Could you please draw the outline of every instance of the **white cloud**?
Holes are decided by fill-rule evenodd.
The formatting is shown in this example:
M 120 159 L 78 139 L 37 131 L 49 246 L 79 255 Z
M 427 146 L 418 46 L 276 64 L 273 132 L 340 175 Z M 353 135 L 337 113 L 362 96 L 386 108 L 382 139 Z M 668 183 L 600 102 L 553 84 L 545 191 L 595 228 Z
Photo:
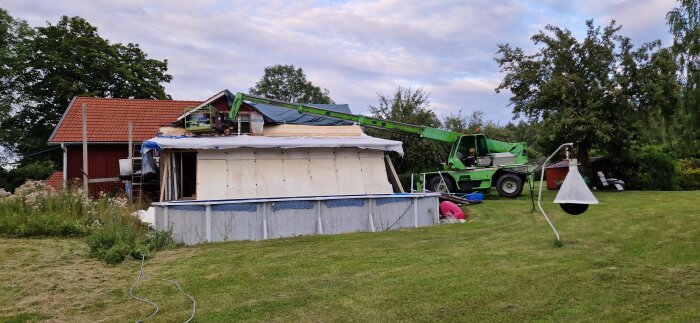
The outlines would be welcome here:
M 114 42 L 137 42 L 150 57 L 169 60 L 169 71 L 175 79 L 165 87 L 176 99 L 202 99 L 223 88 L 245 92 L 261 77 L 264 67 L 275 64 L 292 64 L 303 68 L 310 80 L 328 89 L 336 102 L 349 103 L 355 112 L 367 112 L 367 106 L 376 103 L 376 92 L 390 94 L 398 85 L 423 87 L 431 93 L 431 100 L 438 113 L 445 115 L 462 110 L 466 113 L 479 109 L 487 112 L 487 117 L 505 122 L 511 119 L 507 93 L 496 94 L 494 90 L 501 78 L 493 58 L 498 43 L 510 43 L 520 46 L 530 47 L 529 37 L 547 24 L 553 24 L 581 32 L 584 19 L 593 17 L 602 25 L 613 17 L 624 26 L 623 33 L 631 35 L 635 44 L 667 36 L 664 21 L 665 14 L 674 4 L 667 0 L 567 1 L 549 0 L 527 1 L 434 1 L 408 2 L 395 0 L 327 1 L 269 1 L 262 4 L 252 1 L 131 1 L 7 0 L 1 5 L 15 17 L 28 20 L 31 25 L 44 25 L 46 21 L 55 23 L 61 15 L 80 16 L 99 28 L 100 35 Z

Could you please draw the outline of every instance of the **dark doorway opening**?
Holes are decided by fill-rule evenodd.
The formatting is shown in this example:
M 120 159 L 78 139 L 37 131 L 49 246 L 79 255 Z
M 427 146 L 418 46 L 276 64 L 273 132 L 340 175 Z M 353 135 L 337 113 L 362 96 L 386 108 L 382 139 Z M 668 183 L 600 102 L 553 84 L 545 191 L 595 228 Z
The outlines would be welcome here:
M 186 151 L 181 151 L 173 154 L 176 161 L 178 176 L 176 181 L 179 182 L 179 199 L 187 200 L 196 199 L 196 181 L 197 153 L 193 151 L 192 152 Z

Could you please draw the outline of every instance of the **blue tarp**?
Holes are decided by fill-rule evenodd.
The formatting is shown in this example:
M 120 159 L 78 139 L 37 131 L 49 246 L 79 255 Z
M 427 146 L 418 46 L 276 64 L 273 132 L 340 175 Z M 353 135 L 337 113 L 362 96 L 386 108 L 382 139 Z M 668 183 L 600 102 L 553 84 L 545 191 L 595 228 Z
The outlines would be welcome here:
M 322 116 L 318 116 L 300 113 L 296 110 L 258 103 L 245 102 L 259 111 L 274 124 L 293 124 L 316 125 L 328 126 L 333 125 L 352 125 L 352 122 L 340 120 Z M 313 107 L 346 113 L 352 113 L 348 105 L 346 104 L 305 104 Z

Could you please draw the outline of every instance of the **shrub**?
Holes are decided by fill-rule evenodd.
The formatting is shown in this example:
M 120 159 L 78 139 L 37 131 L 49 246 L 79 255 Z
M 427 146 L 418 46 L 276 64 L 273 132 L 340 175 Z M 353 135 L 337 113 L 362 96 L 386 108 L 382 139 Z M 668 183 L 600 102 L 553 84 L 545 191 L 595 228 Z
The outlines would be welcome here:
M 172 235 L 172 231 L 169 229 L 165 231 L 149 231 L 144 240 L 144 244 L 149 250 L 156 251 L 171 249 L 178 247 L 180 244 L 175 241 Z
M 135 260 L 148 259 L 152 257 L 152 253 L 150 248 L 147 246 L 143 244 L 137 244 L 130 252 L 130 254 Z
M 700 189 L 700 158 L 688 158 L 686 159 L 681 159 L 677 161 L 677 169 L 679 177 L 679 185 L 681 189 L 688 190 L 696 190 Z
M 14 195 L 9 195 L 4 191 L 0 193 L 0 235 L 18 237 L 41 236 L 78 236 L 87 234 L 95 213 L 89 211 L 90 206 L 81 191 L 64 190 L 59 192 L 39 181 L 28 181 L 16 189 Z
M 103 259 L 106 263 L 111 264 L 117 264 L 122 262 L 125 258 L 131 251 L 132 247 L 127 244 L 123 243 L 118 243 L 113 246 L 105 252 Z
M 133 213 L 134 209 L 125 197 L 101 195 L 98 200 L 89 199 L 80 188 L 65 189 L 58 192 L 41 181 L 28 181 L 16 189 L 13 195 L 0 188 L 0 235 L 14 237 L 49 236 L 87 236 L 87 242 L 91 256 L 111 264 L 119 263 L 130 255 L 136 259 L 143 257 L 150 257 L 154 251 L 177 247 L 171 232 L 150 232 Z
M 178 246 L 172 236 L 171 231 L 148 231 L 142 226 L 139 230 L 127 225 L 115 223 L 111 223 L 94 231 L 87 239 L 90 250 L 90 255 L 111 264 L 115 264 L 124 260 L 126 256 L 131 255 L 133 259 L 138 260 L 151 258 L 153 254 L 157 251 L 174 248 Z
M 618 166 L 616 172 L 626 183 L 626 187 L 630 189 L 643 190 L 673 190 L 677 189 L 678 181 L 678 176 L 676 172 L 676 167 L 674 159 L 668 154 L 663 151 L 663 147 L 657 146 L 645 146 L 640 149 L 631 153 L 632 159 L 629 161 Z
M 135 231 L 132 227 L 123 225 L 115 221 L 111 221 L 100 228 L 95 229 L 93 233 L 86 239 L 92 256 L 101 259 L 107 260 L 107 257 L 115 257 L 114 253 L 118 252 L 123 256 L 128 255 L 135 245 L 137 235 Z

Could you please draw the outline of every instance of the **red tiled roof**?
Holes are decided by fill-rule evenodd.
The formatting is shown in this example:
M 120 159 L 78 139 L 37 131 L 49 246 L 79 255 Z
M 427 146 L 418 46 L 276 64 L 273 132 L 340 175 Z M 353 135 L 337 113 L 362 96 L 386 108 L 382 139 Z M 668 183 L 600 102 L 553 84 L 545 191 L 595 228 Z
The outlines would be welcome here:
M 87 103 L 87 116 L 88 142 L 128 142 L 128 121 L 133 122 L 133 142 L 143 141 L 156 136 L 159 126 L 174 122 L 183 112 L 184 108 L 198 105 L 202 101 L 186 101 L 164 100 L 107 98 L 81 97 L 75 97 L 49 139 L 49 143 L 74 142 L 82 142 L 82 104 Z
M 63 187 L 63 172 L 61 171 L 56 171 L 53 173 L 45 180 L 46 184 L 60 191 Z

